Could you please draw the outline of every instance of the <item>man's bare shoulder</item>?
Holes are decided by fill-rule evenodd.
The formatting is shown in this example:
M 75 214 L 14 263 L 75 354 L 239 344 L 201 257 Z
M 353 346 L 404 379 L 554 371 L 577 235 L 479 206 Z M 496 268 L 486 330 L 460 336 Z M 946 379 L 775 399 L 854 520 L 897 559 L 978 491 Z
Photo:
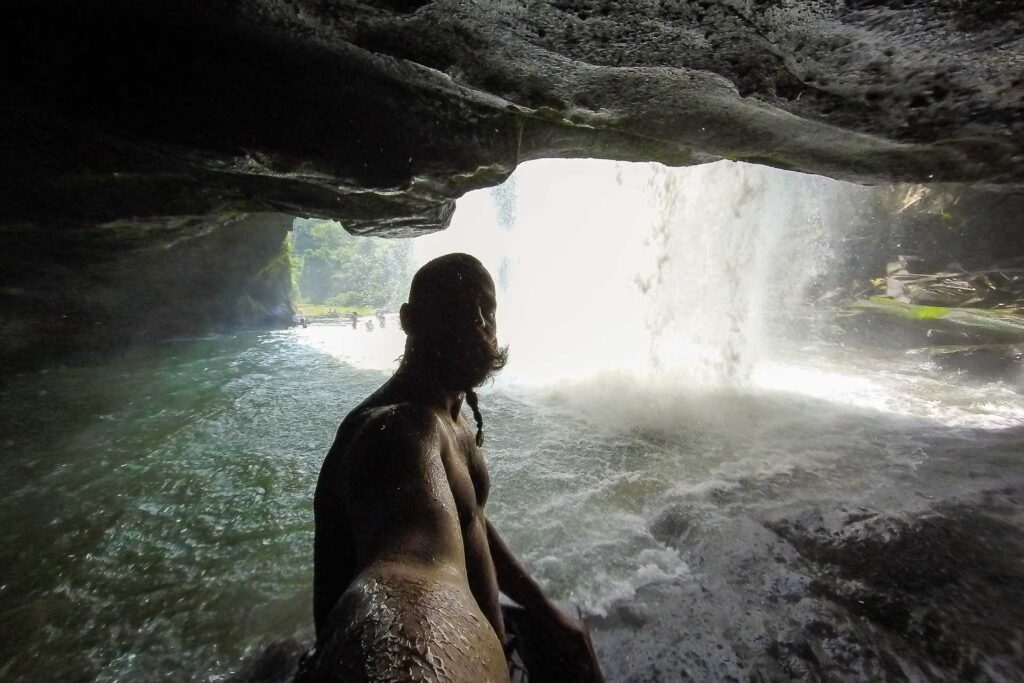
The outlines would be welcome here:
M 392 480 L 397 476 L 408 476 L 426 469 L 433 470 L 440 461 L 443 428 L 440 417 L 435 410 L 426 405 L 410 402 L 364 404 L 355 409 L 346 417 L 322 466 L 318 481 L 316 499 L 322 504 L 328 504 L 339 494 L 347 491 L 347 495 L 359 495 L 357 489 L 366 484 L 378 485 L 378 481 Z
M 456 559 L 461 549 L 456 505 L 451 493 L 443 460 L 442 446 L 443 428 L 440 415 L 434 410 L 421 405 L 402 403 L 369 409 L 352 441 L 338 475 L 337 481 L 343 494 L 350 521 L 358 539 L 359 557 L 371 558 L 389 554 L 403 557 Z
M 440 417 L 434 409 L 419 403 L 404 402 L 391 404 L 362 407 L 348 417 L 353 423 L 347 450 L 349 457 L 357 457 L 369 451 L 395 457 L 435 454 L 439 448 L 442 429 Z

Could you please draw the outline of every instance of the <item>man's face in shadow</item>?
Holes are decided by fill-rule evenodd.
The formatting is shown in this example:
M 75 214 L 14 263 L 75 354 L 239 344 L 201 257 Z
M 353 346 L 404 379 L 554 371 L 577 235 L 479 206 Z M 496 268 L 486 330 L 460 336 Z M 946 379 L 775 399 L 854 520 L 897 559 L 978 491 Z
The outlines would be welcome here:
M 497 346 L 496 313 L 497 304 L 494 283 L 485 269 L 477 263 L 477 267 L 453 269 L 439 274 L 425 284 L 409 304 L 402 305 L 403 326 L 433 365 L 445 384 L 455 388 L 465 390 L 477 387 L 502 368 L 507 361 L 508 349 Z

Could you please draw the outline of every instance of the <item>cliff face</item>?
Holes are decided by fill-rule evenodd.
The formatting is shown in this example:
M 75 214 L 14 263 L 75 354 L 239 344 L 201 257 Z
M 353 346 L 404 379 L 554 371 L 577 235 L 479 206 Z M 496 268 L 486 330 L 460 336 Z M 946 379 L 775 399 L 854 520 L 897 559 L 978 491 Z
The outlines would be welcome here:
M 85 230 L 53 228 L 44 230 L 34 225 L 9 226 L 4 230 L 5 248 L 0 257 L 0 304 L 5 312 L 0 330 L 0 359 L 7 371 L 74 353 L 102 351 L 140 341 L 258 326 L 271 327 L 289 323 L 292 315 L 290 270 L 285 240 L 292 218 L 278 214 L 224 216 L 219 221 L 186 217 L 160 230 L 145 230 L 133 222 L 111 223 Z
M 457 197 L 469 190 L 499 183 L 524 159 L 584 156 L 686 165 L 722 158 L 739 159 L 859 181 L 963 181 L 1019 192 L 1024 184 L 1024 11 L 1016 0 L 566 0 L 470 3 L 459 0 L 211 0 L 201 3 L 85 0 L 75 4 L 31 3 L 1 24 L 4 65 L 0 111 L 0 227 L 7 241 L 63 245 L 67 255 L 110 237 L 111 253 L 124 254 L 129 271 L 134 247 L 156 248 L 165 234 L 194 237 L 241 214 L 273 213 L 339 219 L 353 233 L 408 237 L 447 226 Z M 8 274 L 9 288 L 32 298 L 50 290 L 45 264 L 59 263 L 69 281 L 92 278 L 90 261 L 47 255 Z M 13 330 L 36 314 L 19 314 L 6 324 Z

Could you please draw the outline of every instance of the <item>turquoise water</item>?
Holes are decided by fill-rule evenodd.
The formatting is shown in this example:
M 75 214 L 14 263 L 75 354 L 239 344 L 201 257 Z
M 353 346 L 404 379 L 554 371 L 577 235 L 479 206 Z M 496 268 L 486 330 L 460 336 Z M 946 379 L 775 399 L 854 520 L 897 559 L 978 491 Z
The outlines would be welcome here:
M 555 386 L 501 382 L 481 393 L 494 493 L 488 514 L 556 597 L 577 603 L 592 617 L 599 652 L 611 680 L 743 677 L 775 655 L 763 638 L 793 623 L 795 605 L 827 603 L 811 589 L 810 570 L 773 530 L 780 522 L 855 507 L 908 516 L 949 504 L 982 506 L 987 492 L 1021 487 L 1024 400 L 1002 382 L 977 385 L 931 370 L 912 357 L 865 358 L 863 353 L 804 348 L 754 369 L 752 386 L 725 390 L 689 389 L 678 379 L 600 375 Z M 312 494 L 318 468 L 343 415 L 387 376 L 381 368 L 334 352 L 356 344 L 390 360 L 397 336 L 316 325 L 310 328 L 165 343 L 90 365 L 62 367 L 16 377 L 2 391 L 0 486 L 0 680 L 221 680 L 276 640 L 311 637 Z M 858 637 L 880 652 L 896 647 L 879 634 Z M 999 514 L 1016 526 L 1020 509 L 1012 495 Z M 788 602 L 768 599 L 784 584 L 801 597 Z M 664 662 L 694 652 L 689 669 Z M 672 589 L 671 598 L 652 600 L 652 591 Z
M 229 670 L 248 649 L 269 638 L 303 631 L 310 593 L 311 497 L 319 459 L 349 401 L 375 386 L 376 373 L 343 370 L 335 360 L 290 344 L 284 335 L 244 335 L 173 344 L 135 352 L 100 366 L 63 368 L 21 378 L 5 389 L 3 427 L 5 450 L 0 501 L 4 523 L 0 562 L 4 566 L 2 656 L 4 678 L 68 680 L 119 680 L 193 677 L 199 673 Z

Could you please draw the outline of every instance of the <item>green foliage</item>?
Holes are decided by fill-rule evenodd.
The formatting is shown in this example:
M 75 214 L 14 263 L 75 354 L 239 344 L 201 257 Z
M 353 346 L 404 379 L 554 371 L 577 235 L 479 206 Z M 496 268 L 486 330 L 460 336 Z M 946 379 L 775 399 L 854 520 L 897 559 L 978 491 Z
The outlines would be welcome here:
M 293 280 L 298 301 L 340 307 L 368 307 L 374 309 L 395 307 L 404 294 L 412 275 L 411 244 L 409 240 L 356 237 L 348 234 L 338 222 L 313 219 L 295 219 L 290 238 Z
M 947 307 L 916 305 L 897 301 L 887 297 L 874 296 L 865 301 L 857 301 L 852 305 L 856 308 L 878 310 L 901 317 L 913 320 L 927 320 L 943 318 L 951 310 Z
M 325 303 L 331 306 L 350 307 L 361 306 L 366 297 L 360 292 L 350 291 L 348 292 L 342 292 L 328 299 Z
M 310 316 L 327 316 L 331 314 L 344 315 L 354 312 L 360 315 L 369 315 L 373 313 L 374 309 L 367 307 L 336 306 L 315 304 L 301 303 L 296 305 L 296 312 L 301 315 Z

